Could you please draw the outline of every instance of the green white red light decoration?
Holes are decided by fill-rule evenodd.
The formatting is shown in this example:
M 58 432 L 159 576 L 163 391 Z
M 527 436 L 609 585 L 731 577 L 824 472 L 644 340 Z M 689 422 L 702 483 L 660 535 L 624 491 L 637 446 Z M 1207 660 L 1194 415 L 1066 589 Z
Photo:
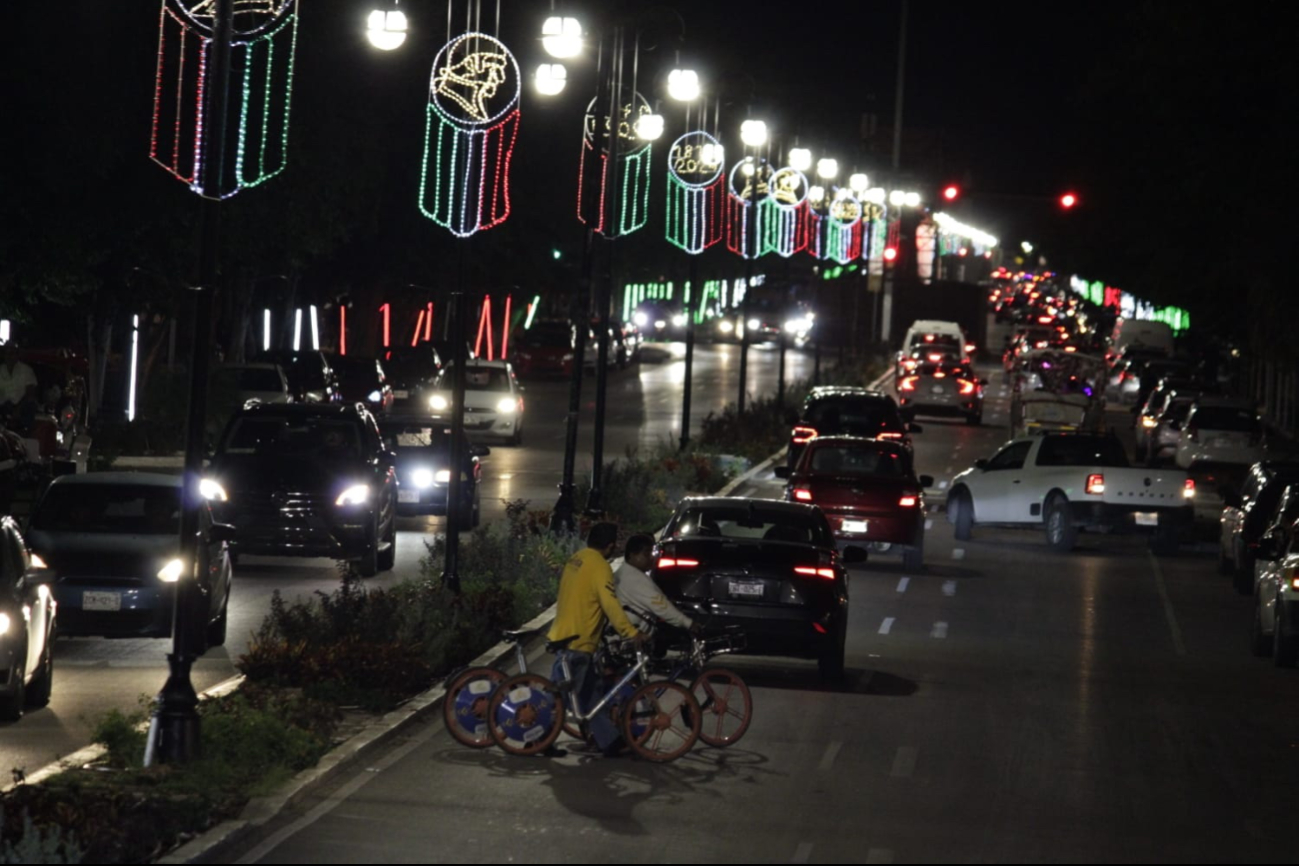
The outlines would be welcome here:
M 762 205 L 768 195 L 772 170 L 768 163 L 750 157 L 746 157 L 735 163 L 729 174 L 727 202 L 727 243 L 730 251 L 744 258 L 756 258 L 765 252 L 761 244 L 762 222 L 767 210 Z M 758 244 L 749 240 L 753 233 L 758 233 Z
M 724 149 L 715 137 L 703 131 L 685 133 L 673 143 L 668 160 L 666 237 L 669 242 L 691 254 L 697 254 L 720 241 L 722 236 L 724 200 L 723 177 Z
M 426 113 L 426 141 L 421 170 L 419 208 L 426 217 L 462 238 L 502 223 L 510 215 L 509 170 L 520 118 L 519 99 L 521 84 L 519 68 L 513 54 L 496 38 L 480 32 L 466 32 L 445 45 L 433 62 Z
M 234 5 L 231 69 L 230 117 L 239 121 L 227 124 L 228 154 L 221 176 L 204 188 L 199 177 L 206 140 L 203 123 L 211 90 L 209 83 L 216 0 L 164 0 L 161 6 L 152 127 L 149 155 L 156 162 L 202 197 L 222 199 L 271 179 L 285 168 L 287 159 L 290 102 L 297 34 L 297 0 L 237 0 Z
M 647 222 L 650 184 L 651 142 L 636 138 L 635 128 L 640 118 L 653 114 L 649 104 L 641 94 L 635 93 L 624 99 L 617 131 L 620 142 L 618 148 L 618 162 L 621 169 L 619 180 L 616 225 L 610 227 L 606 213 L 607 185 L 610 180 L 608 165 L 608 143 L 611 139 L 609 116 L 604 114 L 604 132 L 601 137 L 596 173 L 600 184 L 598 210 L 594 231 L 607 237 L 620 237 L 642 228 Z M 584 128 L 578 180 L 578 218 L 585 224 L 589 217 L 583 213 L 584 185 L 588 179 L 587 163 L 596 161 L 596 108 L 594 98 L 589 105 L 584 120 Z
M 809 226 L 807 200 L 809 188 L 807 180 L 803 173 L 791 167 L 785 167 L 773 172 L 768 185 L 769 195 L 761 201 L 759 223 L 761 228 L 760 253 L 774 252 L 786 258 L 805 249 L 808 243 Z

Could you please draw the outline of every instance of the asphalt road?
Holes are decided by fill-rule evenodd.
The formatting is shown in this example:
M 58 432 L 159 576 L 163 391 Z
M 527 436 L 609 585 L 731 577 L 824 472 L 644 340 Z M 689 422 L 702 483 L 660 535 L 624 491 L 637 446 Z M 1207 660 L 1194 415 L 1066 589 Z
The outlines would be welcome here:
M 876 556 L 852 573 L 847 682 L 837 689 L 821 685 L 811 662 L 756 658 L 731 659 L 752 686 L 756 717 L 745 739 L 729 750 L 697 748 L 674 764 L 655 765 L 629 758 L 603 759 L 572 748 L 565 757 L 524 759 L 455 745 L 437 721 L 311 799 L 243 852 L 241 862 L 970 862 L 1294 861 L 1294 781 L 1299 772 L 1299 675 L 1250 656 L 1245 645 L 1251 601 L 1234 595 L 1205 547 L 1156 561 L 1141 538 L 1083 534 L 1077 551 L 1054 555 L 1038 531 L 978 530 L 970 542 L 956 543 L 943 515 L 934 515 L 924 572 L 904 573 L 898 557 Z M 925 418 L 916 446 L 919 471 L 935 475 L 938 485 L 1005 439 L 1006 398 L 997 373 L 984 428 Z M 776 497 L 780 483 L 766 476 L 742 493 Z
M 21 769 L 29 773 L 89 743 L 93 722 L 110 709 L 135 710 L 156 695 L 166 678 L 170 640 L 77 638 L 60 640 L 56 646 L 54 686 L 50 706 L 27 714 L 19 723 L 0 725 L 0 770 Z M 503 500 L 524 498 L 543 508 L 553 504 L 562 469 L 568 380 L 527 381 L 524 447 L 495 446 L 484 460 L 483 520 L 503 515 Z M 642 362 L 609 374 L 605 459 L 621 456 L 629 447 L 646 448 L 679 438 L 684 347 L 680 344 L 647 344 Z M 339 576 L 335 562 L 323 559 L 244 557 L 236 571 L 227 646 L 211 650 L 195 664 L 192 680 L 201 691 L 236 674 L 234 663 L 263 619 L 275 590 L 291 598 L 334 587 Z M 693 382 L 692 428 L 697 431 L 703 416 L 735 400 L 738 362 L 736 345 L 697 345 Z M 419 574 L 428 535 L 444 531 L 442 518 L 401 518 L 396 569 L 372 582 L 378 585 Z M 778 354 L 773 346 L 754 346 L 749 361 L 749 393 L 756 395 L 775 393 Z M 577 469 L 580 477 L 591 469 L 595 385 L 589 376 L 583 396 Z M 812 354 L 791 349 L 787 355 L 787 381 L 811 375 Z

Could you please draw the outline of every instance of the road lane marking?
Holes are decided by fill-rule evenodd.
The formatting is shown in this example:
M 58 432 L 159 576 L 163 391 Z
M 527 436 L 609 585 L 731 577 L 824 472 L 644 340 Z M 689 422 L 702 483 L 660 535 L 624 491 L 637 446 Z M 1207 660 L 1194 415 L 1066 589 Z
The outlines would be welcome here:
M 934 623 L 930 636 L 937 639 L 943 639 L 947 637 L 948 627 L 948 623 L 943 621 L 939 621 Z
M 951 553 L 952 559 L 957 560 L 962 560 L 965 556 L 965 549 L 961 548 L 954 548 Z
M 809 842 L 801 842 L 797 847 L 792 859 L 790 863 L 805 863 L 809 860 L 813 844 Z
M 896 590 L 899 594 L 905 592 L 909 584 L 910 578 L 904 576 L 899 579 Z
M 1158 560 L 1153 553 L 1148 551 L 1148 556 L 1152 566 L 1156 584 L 1161 600 L 1166 619 L 1169 626 L 1175 651 L 1180 656 L 1185 656 L 1186 650 L 1182 636 L 1161 571 Z
M 926 519 L 925 526 L 926 530 L 933 529 L 933 519 Z
M 871 864 L 892 864 L 894 861 L 894 855 L 892 849 L 882 848 L 872 848 L 868 850 L 864 863 Z
M 833 741 L 827 745 L 826 751 L 817 768 L 822 771 L 827 771 L 831 769 L 834 761 L 843 745 L 842 741 Z
M 956 592 L 956 580 L 946 580 L 942 585 L 941 589 L 943 594 L 949 596 L 954 596 Z
M 895 778 L 906 778 L 912 775 L 917 761 L 918 749 L 914 747 L 904 746 L 898 748 L 895 756 L 890 775 Z
M 894 617 L 885 617 L 879 629 L 879 634 L 885 635 L 889 634 L 895 619 Z

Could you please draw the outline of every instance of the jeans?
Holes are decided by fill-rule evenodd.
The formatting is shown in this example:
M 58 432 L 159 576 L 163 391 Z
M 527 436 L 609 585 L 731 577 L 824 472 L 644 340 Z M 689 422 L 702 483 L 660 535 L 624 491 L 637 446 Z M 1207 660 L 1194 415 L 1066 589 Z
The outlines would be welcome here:
M 586 714 L 605 694 L 601 672 L 594 668 L 592 653 L 563 650 L 557 657 L 552 670 L 552 680 L 558 684 L 564 677 L 560 659 L 567 659 L 573 683 L 573 695 L 575 700 L 565 709 L 572 714 L 577 708 Z M 611 718 L 607 706 L 586 722 L 586 727 L 601 750 L 607 749 L 620 735 Z

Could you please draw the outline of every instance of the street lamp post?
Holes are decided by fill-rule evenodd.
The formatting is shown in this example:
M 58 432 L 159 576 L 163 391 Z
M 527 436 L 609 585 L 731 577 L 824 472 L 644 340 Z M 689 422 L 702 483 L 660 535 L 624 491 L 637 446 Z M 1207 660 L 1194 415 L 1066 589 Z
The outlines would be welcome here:
M 750 185 L 750 226 L 743 251 L 745 266 L 744 294 L 741 303 L 740 323 L 742 327 L 740 345 L 737 407 L 738 413 L 742 415 L 745 411 L 747 391 L 747 362 L 751 328 L 750 307 L 754 274 L 754 261 L 760 252 L 760 188 L 763 182 L 764 161 L 761 157 L 761 149 L 767 142 L 768 136 L 766 124 L 762 120 L 744 120 L 741 126 L 741 138 L 744 145 L 758 154 L 749 158 L 752 168 Z

